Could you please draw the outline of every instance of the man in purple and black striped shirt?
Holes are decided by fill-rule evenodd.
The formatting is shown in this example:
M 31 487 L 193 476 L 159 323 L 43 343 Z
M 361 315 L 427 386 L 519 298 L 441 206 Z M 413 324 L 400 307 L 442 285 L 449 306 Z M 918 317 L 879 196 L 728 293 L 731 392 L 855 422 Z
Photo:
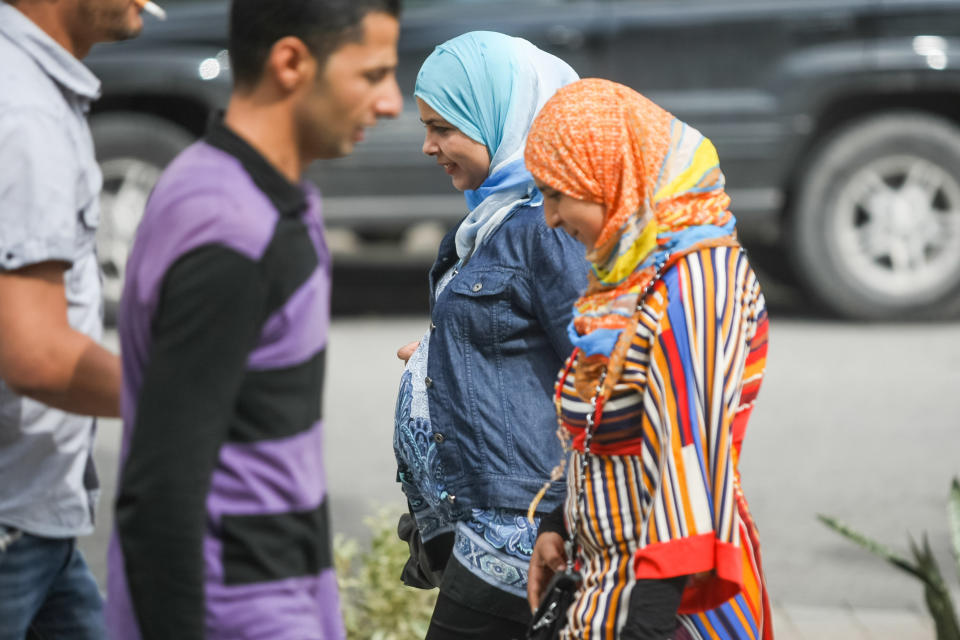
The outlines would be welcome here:
M 321 640 L 344 638 L 330 544 L 322 439 L 321 389 L 329 319 L 330 261 L 323 235 L 319 193 L 300 178 L 310 160 L 347 155 L 379 117 L 396 117 L 402 104 L 395 77 L 399 0 L 233 0 L 230 23 L 230 50 L 235 89 L 225 115 L 213 122 L 205 138 L 184 151 L 165 172 L 151 196 L 129 260 L 119 322 L 123 361 L 123 460 L 116 507 L 116 532 L 110 544 L 107 619 L 113 639 L 220 639 Z

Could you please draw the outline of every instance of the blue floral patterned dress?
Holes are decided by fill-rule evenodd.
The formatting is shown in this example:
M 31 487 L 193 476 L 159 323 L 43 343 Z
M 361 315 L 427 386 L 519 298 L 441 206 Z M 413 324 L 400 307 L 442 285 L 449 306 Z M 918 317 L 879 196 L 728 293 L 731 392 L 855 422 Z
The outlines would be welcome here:
M 395 416 L 394 449 L 400 472 L 400 482 L 417 522 L 423 540 L 428 541 L 440 534 L 453 531 L 454 535 L 452 558 L 489 585 L 521 598 L 525 598 L 529 560 L 534 546 L 539 518 L 531 525 L 522 511 L 493 507 L 470 510 L 469 515 L 461 514 L 449 500 L 445 486 L 443 466 L 432 437 L 435 430 L 431 427 L 427 393 L 424 381 L 427 375 L 430 331 L 426 332 L 415 352 L 408 361 L 401 378 Z M 454 266 L 440 279 L 436 292 L 437 297 L 458 272 Z

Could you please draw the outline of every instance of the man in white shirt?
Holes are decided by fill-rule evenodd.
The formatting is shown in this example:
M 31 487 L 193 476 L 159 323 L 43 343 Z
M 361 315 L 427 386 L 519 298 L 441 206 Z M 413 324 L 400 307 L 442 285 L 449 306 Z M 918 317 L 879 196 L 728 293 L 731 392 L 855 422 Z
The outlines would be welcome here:
M 98 344 L 102 332 L 100 283 L 94 239 L 99 217 L 98 197 L 102 182 L 86 118 L 91 102 L 99 96 L 100 82 L 80 61 L 95 43 L 132 37 L 142 28 L 139 10 L 131 0 L 9 0 L 0 3 L 0 184 L 0 640 L 21 640 L 25 637 L 60 637 L 83 640 L 105 637 L 101 599 L 96 585 L 75 543 L 77 536 L 91 533 L 98 485 L 91 455 L 96 416 L 116 416 L 119 412 L 120 365 L 117 358 Z

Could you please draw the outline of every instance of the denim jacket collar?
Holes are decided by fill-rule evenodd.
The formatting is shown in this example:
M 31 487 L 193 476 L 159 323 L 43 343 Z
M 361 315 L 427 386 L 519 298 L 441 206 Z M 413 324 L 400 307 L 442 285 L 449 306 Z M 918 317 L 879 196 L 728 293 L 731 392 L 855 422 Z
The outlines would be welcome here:
M 437 257 L 429 272 L 429 279 L 428 277 L 430 291 L 429 302 L 429 308 L 432 315 L 435 299 L 435 293 L 437 284 L 446 272 L 458 259 L 456 249 L 455 236 L 460 224 L 459 222 L 449 230 L 442 240 L 439 247 Z

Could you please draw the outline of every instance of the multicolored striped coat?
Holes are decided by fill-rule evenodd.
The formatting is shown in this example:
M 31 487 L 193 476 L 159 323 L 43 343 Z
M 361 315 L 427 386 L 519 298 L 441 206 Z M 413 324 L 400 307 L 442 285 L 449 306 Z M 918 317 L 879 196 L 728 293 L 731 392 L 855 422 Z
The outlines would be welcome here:
M 615 639 L 626 620 L 630 592 L 636 580 L 692 575 L 683 595 L 675 638 L 772 639 L 770 606 L 763 581 L 756 530 L 740 487 L 738 462 L 746 425 L 763 376 L 767 347 L 767 312 L 758 281 L 741 248 L 721 246 L 688 253 L 669 268 L 644 301 L 624 370 L 605 406 L 594 436 L 581 501 L 577 501 L 585 419 L 590 407 L 589 393 L 580 394 L 574 384 L 577 362 L 569 362 L 557 385 L 562 424 L 573 437 L 573 458 L 568 475 L 567 523 L 579 509 L 579 560 L 584 579 L 577 601 L 571 609 L 564 638 Z

